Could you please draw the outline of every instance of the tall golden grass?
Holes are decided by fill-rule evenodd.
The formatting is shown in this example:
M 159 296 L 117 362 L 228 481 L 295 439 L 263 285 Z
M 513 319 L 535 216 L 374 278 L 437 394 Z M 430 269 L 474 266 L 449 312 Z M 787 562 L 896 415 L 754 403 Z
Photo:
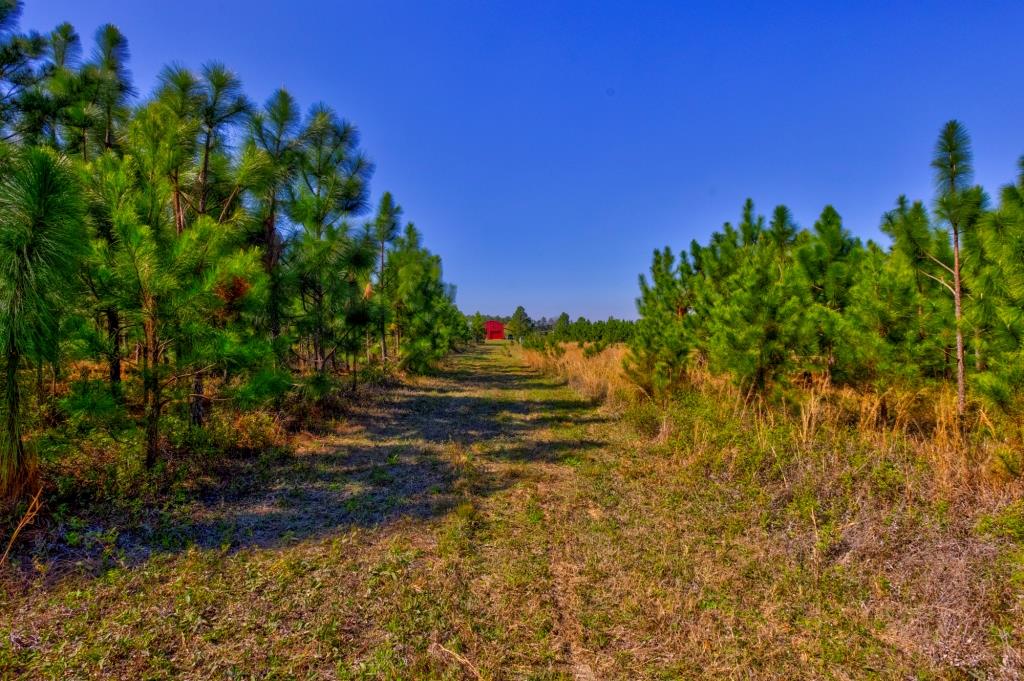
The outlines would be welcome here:
M 630 382 L 621 365 L 628 349 L 616 346 L 591 354 L 574 345 L 552 351 L 518 350 L 527 364 L 561 377 L 588 398 L 609 400 L 622 416 L 622 442 L 650 456 L 623 457 L 620 470 L 629 471 L 615 510 L 622 514 L 632 482 L 641 477 L 654 485 L 643 499 L 640 526 L 730 528 L 732 539 L 780 570 L 765 569 L 762 581 L 751 582 L 719 554 L 704 556 L 704 574 L 724 585 L 745 584 L 745 593 L 731 597 L 764 605 L 778 598 L 797 602 L 808 592 L 828 602 L 849 599 L 833 589 L 847 578 L 867 587 L 860 605 L 886 622 L 883 635 L 887 647 L 927 659 L 996 668 L 1013 678 L 1024 662 L 1017 651 L 1024 640 L 1018 584 L 1024 524 L 1020 429 L 1007 415 L 997 419 L 977 407 L 965 428 L 957 421 L 955 390 L 941 386 L 873 391 L 833 385 L 823 378 L 805 379 L 775 399 L 751 399 L 727 379 L 697 368 L 688 375 L 689 384 L 671 399 L 654 401 Z M 628 583 L 616 595 L 627 603 L 646 591 L 643 584 Z M 763 625 L 784 637 L 792 622 Z M 689 515 L 677 524 L 671 515 L 682 503 Z M 1008 623 L 989 641 L 981 632 L 992 631 L 994 622 Z M 794 593 L 782 596 L 808 574 L 812 576 Z M 762 622 L 772 621 L 772 609 L 761 611 Z M 690 560 L 702 560 L 695 542 Z
M 517 347 L 521 358 L 528 366 L 565 379 L 570 386 L 588 399 L 603 402 L 613 408 L 623 407 L 642 396 L 642 390 L 626 376 L 622 364 L 629 350 L 623 345 L 610 346 L 587 357 L 586 348 L 574 343 L 561 345 L 558 350 L 547 352 Z
M 978 409 L 964 429 L 956 417 L 956 396 L 953 388 L 892 388 L 880 393 L 830 385 L 827 381 L 813 380 L 792 394 L 786 407 L 760 400 L 750 401 L 725 378 L 699 370 L 692 372 L 690 389 L 718 403 L 724 414 L 747 423 L 755 434 L 786 424 L 792 427 L 794 446 L 808 448 L 825 439 L 840 447 L 837 439 L 854 437 L 882 452 L 900 448 L 931 469 L 937 495 L 947 498 L 975 494 L 980 490 L 996 491 L 1000 498 L 1024 488 L 1024 426 L 1007 417 L 995 419 Z M 668 408 L 652 405 L 647 394 L 628 377 L 622 365 L 629 352 L 625 345 L 610 346 L 594 353 L 574 343 L 545 351 L 517 347 L 515 351 L 528 366 L 562 378 L 587 399 L 603 402 L 617 412 L 641 403 L 652 411 L 657 409 L 658 439 L 667 440 L 673 427 Z

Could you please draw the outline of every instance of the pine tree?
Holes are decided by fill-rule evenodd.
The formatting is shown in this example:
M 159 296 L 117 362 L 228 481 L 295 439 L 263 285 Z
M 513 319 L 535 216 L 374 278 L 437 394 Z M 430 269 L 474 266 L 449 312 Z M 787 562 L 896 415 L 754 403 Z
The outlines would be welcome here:
M 482 343 L 486 340 L 486 320 L 480 312 L 475 312 L 466 322 L 469 328 L 470 337 L 473 342 Z
M 67 291 L 67 282 L 73 277 L 85 240 L 80 194 L 74 174 L 66 161 L 45 150 L 29 148 L 7 160 L 9 164 L 0 184 L 0 343 L 4 364 L 4 423 L 0 433 L 0 495 L 9 496 L 18 494 L 34 474 L 35 461 L 33 453 L 23 443 L 21 434 L 22 402 L 18 373 L 22 359 L 33 349 L 37 355 L 52 355 L 59 340 L 58 312 L 61 305 L 60 291 Z
M 514 339 L 520 342 L 529 334 L 533 327 L 533 323 L 523 306 L 518 306 L 514 312 L 510 320 L 506 326 L 507 333 Z
M 0 141 L 9 141 L 18 136 L 21 122 L 19 118 L 26 106 L 24 98 L 42 78 L 38 63 L 46 49 L 46 38 L 34 33 L 25 34 L 18 32 L 18 21 L 24 4 L 19 0 L 0 0 Z
M 422 245 L 422 236 L 411 223 L 406 226 L 404 233 L 395 240 L 394 248 L 388 252 L 387 268 L 394 282 L 388 291 L 398 333 L 400 362 L 403 368 L 418 372 L 426 371 L 443 357 L 457 347 L 471 340 L 470 327 L 454 303 L 455 289 L 443 282 L 441 260 Z
M 951 291 L 954 301 L 956 332 L 957 380 L 957 415 L 963 417 L 966 407 L 966 392 L 965 353 L 963 327 L 963 295 L 961 242 L 964 233 L 972 230 L 980 219 L 984 206 L 984 196 L 981 188 L 970 186 L 972 175 L 972 155 L 969 139 L 964 128 L 958 121 L 952 120 L 943 128 L 936 146 L 936 153 L 932 165 L 936 172 L 936 184 L 939 192 L 936 202 L 936 216 L 948 226 L 952 243 L 953 262 L 949 272 L 952 279 Z
M 383 294 L 386 287 L 385 273 L 386 269 L 386 249 L 399 234 L 402 211 L 401 207 L 395 203 L 390 192 L 384 192 L 381 198 L 377 213 L 373 225 L 373 234 L 379 250 L 379 266 L 377 274 L 377 289 Z M 388 307 L 380 304 L 377 309 L 381 347 L 381 355 L 382 361 L 386 362 L 388 358 L 387 343 Z
M 366 312 L 355 300 L 363 294 L 360 278 L 372 269 L 373 259 L 367 256 L 368 238 L 355 236 L 345 219 L 365 209 L 368 180 L 373 168 L 358 150 L 358 135 L 354 126 L 342 121 L 327 107 L 318 105 L 313 108 L 303 136 L 302 154 L 298 171 L 300 180 L 290 200 L 291 217 L 304 228 L 296 239 L 293 261 L 299 288 L 299 309 L 296 320 L 299 331 L 308 341 L 307 361 L 315 373 L 324 377 L 339 342 L 344 338 L 349 355 L 353 355 L 356 347 L 352 328 L 338 329 L 334 315 L 346 310 Z
M 192 72 L 178 65 L 171 65 L 164 68 L 159 75 L 156 101 L 150 103 L 147 108 L 154 109 L 147 122 L 161 127 L 158 134 L 151 134 L 146 138 L 159 146 L 136 147 L 136 153 L 141 152 L 156 159 L 160 159 L 159 172 L 168 178 L 171 189 L 171 202 L 176 232 L 181 235 L 187 227 L 186 213 L 189 206 L 195 207 L 197 201 L 189 195 L 188 178 L 197 172 L 195 167 L 199 129 L 199 122 L 195 114 L 201 104 L 202 98 L 199 81 Z M 155 112 L 157 108 L 161 109 L 159 117 Z
M 768 230 L 749 232 L 757 237 L 745 249 L 733 274 L 725 280 L 727 294 L 718 293 L 713 299 L 707 323 L 710 330 L 710 362 L 713 370 L 728 373 L 749 396 L 763 392 L 776 383 L 785 382 L 798 357 L 805 355 L 812 334 L 806 313 L 808 294 L 792 264 L 792 248 L 796 232 L 788 210 L 780 205 L 774 212 Z
M 831 206 L 826 206 L 813 228 L 797 249 L 796 257 L 809 288 L 812 305 L 808 312 L 816 329 L 816 353 L 822 366 L 812 368 L 820 368 L 832 379 L 839 378 L 850 380 L 859 372 L 864 363 L 861 353 L 865 346 L 858 328 L 852 323 L 847 311 L 851 303 L 851 290 L 859 276 L 859 260 L 862 254 L 862 247 L 859 240 L 852 237 L 844 227 L 837 211 Z
M 118 143 L 117 137 L 128 117 L 128 101 L 135 93 L 127 67 L 129 57 L 128 42 L 124 35 L 113 24 L 106 24 L 97 29 L 95 41 L 96 45 L 92 60 L 87 66 L 95 83 L 95 105 L 99 111 L 97 118 L 99 128 L 95 135 L 104 150 L 113 149 Z
M 255 242 L 262 248 L 264 268 L 269 278 L 268 307 L 267 313 L 270 338 L 275 342 L 275 350 L 280 364 L 284 359 L 284 344 L 276 342 L 281 335 L 287 292 L 281 266 L 285 245 L 278 226 L 282 215 L 287 212 L 288 193 L 295 179 L 301 154 L 301 114 L 293 97 L 282 88 L 271 95 L 262 110 L 254 113 L 250 120 L 250 142 L 263 152 L 270 163 L 265 185 L 254 190 L 261 230 Z
M 550 335 L 555 342 L 560 342 L 569 340 L 571 322 L 568 313 L 562 312 L 556 320 L 551 330 Z
M 888 253 L 877 244 L 869 242 L 864 252 L 858 259 L 857 277 L 850 289 L 849 304 L 843 316 L 843 322 L 851 331 L 850 343 L 856 344 L 855 353 L 858 374 L 875 382 L 880 391 L 899 381 L 916 382 L 922 378 L 922 360 L 934 361 L 936 356 L 941 357 L 941 346 L 937 346 L 939 339 L 933 335 L 922 336 L 924 322 L 920 314 L 923 302 L 918 286 L 921 279 L 912 265 L 904 259 Z
M 1024 268 L 1021 263 L 1024 252 L 1024 157 L 1020 162 L 1020 173 L 1017 183 L 1002 188 L 998 208 L 985 216 L 978 225 L 977 257 L 968 258 L 972 321 L 974 328 L 984 328 L 986 345 L 990 360 L 979 367 L 974 383 L 983 395 L 1006 410 L 1010 409 L 1018 399 L 1024 383 Z
M 894 249 L 915 263 L 920 273 L 949 293 L 953 303 L 953 332 L 955 340 L 955 369 L 957 392 L 957 415 L 962 418 L 966 409 L 966 374 L 964 328 L 964 293 L 961 244 L 966 234 L 974 230 L 983 215 L 985 198 L 981 188 L 970 186 L 972 172 L 970 142 L 963 127 L 958 121 L 949 121 L 941 131 L 932 165 L 936 172 L 937 195 L 935 209 L 935 215 L 940 225 L 944 225 L 947 232 L 941 236 L 930 224 L 924 208 L 917 203 L 909 209 L 902 197 L 896 211 L 887 215 L 883 226 L 894 236 Z
M 202 66 L 202 76 L 198 88 L 197 109 L 195 115 L 199 123 L 201 139 L 196 188 L 197 213 L 203 216 L 207 213 L 210 189 L 210 161 L 218 147 L 225 143 L 225 132 L 232 125 L 242 121 L 252 107 L 244 94 L 240 80 L 233 72 L 218 62 L 211 62 Z
M 650 284 L 644 275 L 639 276 L 641 296 L 637 301 L 637 309 L 640 316 L 632 341 L 626 367 L 629 375 L 650 393 L 662 393 L 677 387 L 682 381 L 693 359 L 696 344 L 693 332 L 693 298 L 695 275 L 685 255 L 681 257 L 678 267 L 670 248 L 654 251 Z

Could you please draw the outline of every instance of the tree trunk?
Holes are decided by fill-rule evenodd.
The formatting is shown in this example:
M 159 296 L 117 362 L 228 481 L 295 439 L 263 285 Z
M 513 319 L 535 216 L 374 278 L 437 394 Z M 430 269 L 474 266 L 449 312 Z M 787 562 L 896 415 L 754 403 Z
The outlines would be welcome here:
M 152 469 L 155 465 L 159 456 L 159 424 L 162 407 L 162 392 L 159 377 L 160 353 L 155 320 L 148 316 L 144 323 L 145 346 L 144 351 L 144 385 L 146 408 L 145 419 L 146 441 L 146 449 L 145 464 L 147 469 Z
M 122 400 L 121 369 L 121 332 L 119 314 L 116 308 L 111 307 L 106 310 L 106 318 L 108 342 L 110 346 L 108 353 L 110 393 L 118 403 Z
M 104 146 L 106 150 L 110 150 L 113 146 L 113 141 L 112 130 L 113 126 L 112 117 L 112 112 L 108 110 L 106 113 L 104 140 Z
M 185 226 L 185 216 L 177 170 L 172 173 L 172 202 L 175 221 L 176 231 L 179 236 L 184 232 Z
M 263 221 L 264 235 L 264 268 L 269 278 L 270 284 L 268 302 L 269 310 L 268 310 L 271 339 L 275 340 L 280 336 L 281 330 L 281 285 L 277 273 L 280 254 L 276 226 L 276 198 L 271 198 L 268 214 Z
M 957 226 L 953 224 L 953 251 L 954 263 L 953 267 L 956 334 L 957 380 L 957 415 L 961 420 L 964 416 L 966 411 L 965 363 L 963 332 L 961 323 L 962 313 L 962 296 L 960 270 L 959 235 Z
M 269 321 L 270 333 L 272 341 L 276 341 L 281 336 L 281 301 L 282 295 L 281 288 L 281 284 L 276 271 L 270 273 L 269 292 Z
M 35 364 L 36 381 L 37 405 L 41 413 L 46 399 L 43 377 L 43 369 L 44 361 L 40 358 Z
M 206 212 L 207 196 L 207 183 L 209 164 L 209 159 L 212 142 L 212 132 L 208 130 L 205 139 L 203 157 L 198 182 L 200 195 L 199 196 L 198 213 L 204 216 Z
M 313 361 L 315 371 L 321 374 L 325 373 L 325 342 L 323 302 L 323 295 L 318 289 L 314 294 L 314 298 L 316 314 L 316 323 L 312 339 L 313 349 Z
M 201 428 L 205 425 L 207 414 L 207 401 L 204 392 L 204 375 L 202 371 L 197 371 L 193 378 L 190 402 L 190 422 L 193 427 Z
M 387 346 L 386 321 L 382 318 L 380 330 L 381 330 L 381 363 L 386 364 L 388 359 Z M 385 258 L 385 245 L 383 241 L 381 244 L 381 251 L 380 274 L 378 284 L 378 295 L 381 296 L 383 305 L 384 278 Z
M 312 341 L 313 349 L 312 347 L 314 371 L 318 373 L 323 374 L 326 366 L 324 361 L 321 337 L 319 329 L 314 332 Z
M 21 394 L 17 376 L 20 354 L 14 343 L 9 340 L 6 355 L 6 368 L 4 442 L 0 442 L 0 496 L 14 497 L 19 493 L 30 473 L 30 466 L 21 436 L 20 419 Z

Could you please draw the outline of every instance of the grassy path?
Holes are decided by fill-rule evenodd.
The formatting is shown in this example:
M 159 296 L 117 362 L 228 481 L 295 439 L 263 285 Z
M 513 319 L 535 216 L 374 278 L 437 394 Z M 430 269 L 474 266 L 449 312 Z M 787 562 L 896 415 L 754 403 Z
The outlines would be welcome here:
M 624 422 L 585 402 L 561 382 L 525 368 L 497 345 L 455 357 L 444 371 L 372 400 L 290 457 L 235 463 L 227 481 L 184 501 L 169 525 L 142 537 L 125 532 L 103 567 L 88 563 L 67 575 L 43 575 L 0 600 L 0 678 L 490 679 L 967 678 L 971 667 L 995 670 L 989 678 L 1012 678 L 1024 662 L 1016 648 L 1019 620 L 993 620 L 984 611 L 1015 613 L 1003 576 L 995 549 L 972 536 L 969 525 L 958 530 L 934 523 L 911 506 L 901 507 L 875 532 L 832 536 L 816 514 L 828 506 L 862 508 L 876 487 L 873 454 L 843 446 L 842 458 L 863 457 L 853 473 L 824 457 L 821 471 L 838 471 L 835 483 L 791 481 L 793 474 L 819 469 L 817 455 L 788 453 L 789 435 L 758 434 L 722 420 L 716 405 L 695 402 L 679 413 L 671 447 L 638 438 Z M 927 560 L 934 547 L 956 542 L 957 564 Z
M 498 345 L 456 357 L 442 374 L 402 388 L 385 400 L 365 407 L 332 432 L 285 460 L 238 464 L 229 485 L 191 501 L 156 547 L 127 535 L 118 557 L 100 571 L 39 580 L 18 593 L 4 593 L 0 617 L 0 676 L 32 678 L 475 678 L 595 678 L 585 659 L 573 610 L 572 568 L 564 562 L 565 538 L 557 530 L 580 457 L 603 446 L 607 421 L 562 384 L 518 366 Z

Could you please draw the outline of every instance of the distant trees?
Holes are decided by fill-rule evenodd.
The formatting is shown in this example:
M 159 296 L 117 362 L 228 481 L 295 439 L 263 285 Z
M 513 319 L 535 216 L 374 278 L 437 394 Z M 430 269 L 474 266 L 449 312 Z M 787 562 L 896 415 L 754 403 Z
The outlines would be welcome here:
M 900 197 L 895 208 L 883 216 L 882 228 L 893 240 L 888 249 L 871 242 L 865 245 L 846 231 L 836 210 L 827 205 L 811 230 L 797 230 L 785 207 L 777 207 L 767 225 L 748 199 L 737 227 L 727 224 L 704 245 L 695 243 L 678 258 L 668 249 L 656 251 L 649 278 L 641 276 L 638 320 L 629 365 L 632 375 L 652 392 L 665 393 L 685 384 L 696 369 L 729 376 L 747 395 L 766 394 L 791 385 L 795 378 L 818 377 L 833 384 L 874 385 L 951 380 L 956 387 L 958 415 L 965 415 L 973 385 L 977 395 L 1007 407 L 1018 398 L 1021 382 L 1023 261 L 1020 254 L 1024 227 L 1020 184 L 1004 187 L 998 209 L 990 210 L 983 189 L 971 184 L 971 151 L 967 133 L 961 123 L 950 120 L 940 132 L 932 165 L 937 182 L 934 211 Z
M 508 335 L 514 340 L 521 341 L 529 334 L 533 327 L 533 322 L 525 311 L 524 307 L 521 305 L 517 307 L 505 328 Z
M 547 331 L 546 336 L 552 342 L 599 343 L 604 345 L 622 343 L 626 342 L 632 338 L 633 330 L 633 322 L 626 320 L 621 320 L 610 317 L 606 320 L 592 321 L 580 316 L 574 321 L 569 321 L 568 313 L 562 313 Z
M 506 332 L 509 337 L 529 347 L 538 348 L 548 347 L 553 349 L 564 343 L 591 344 L 595 346 L 594 351 L 602 349 L 608 345 L 627 342 L 633 337 L 634 323 L 626 320 L 620 320 L 610 317 L 606 320 L 590 321 L 582 316 L 571 322 L 568 313 L 562 313 L 555 319 L 541 318 L 537 320 L 531 319 L 523 307 L 519 306 L 506 323 Z
M 182 419 L 197 432 L 205 428 L 214 405 L 279 404 L 285 396 L 328 395 L 343 374 L 356 386 L 361 365 L 387 362 L 421 372 L 471 336 L 468 322 L 454 306 L 454 290 L 442 280 L 440 258 L 425 249 L 419 232 L 409 224 L 401 235 L 401 207 L 385 192 L 369 225 L 355 224 L 368 207 L 373 166 L 360 148 L 358 130 L 323 103 L 314 105 L 305 116 L 291 94 L 279 89 L 259 108 L 250 103 L 237 76 L 224 65 L 210 61 L 197 73 L 177 64 L 163 69 L 154 96 L 137 102 L 128 67 L 128 42 L 114 25 L 101 26 L 87 59 L 75 29 L 64 23 L 46 36 L 18 32 L 19 2 L 0 0 L 0 341 L 4 371 L 3 430 L 0 436 L 0 497 L 16 494 L 34 470 L 25 429 L 41 427 L 26 412 L 24 384 L 34 374 L 41 408 L 43 368 L 89 376 L 82 363 L 101 362 L 107 379 L 101 389 L 141 429 L 145 464 L 154 467 L 165 448 L 165 419 Z M 69 387 L 95 396 L 88 377 Z
M 470 335 L 473 341 L 480 344 L 486 340 L 486 319 L 479 311 L 470 316 L 468 319 L 470 330 Z

